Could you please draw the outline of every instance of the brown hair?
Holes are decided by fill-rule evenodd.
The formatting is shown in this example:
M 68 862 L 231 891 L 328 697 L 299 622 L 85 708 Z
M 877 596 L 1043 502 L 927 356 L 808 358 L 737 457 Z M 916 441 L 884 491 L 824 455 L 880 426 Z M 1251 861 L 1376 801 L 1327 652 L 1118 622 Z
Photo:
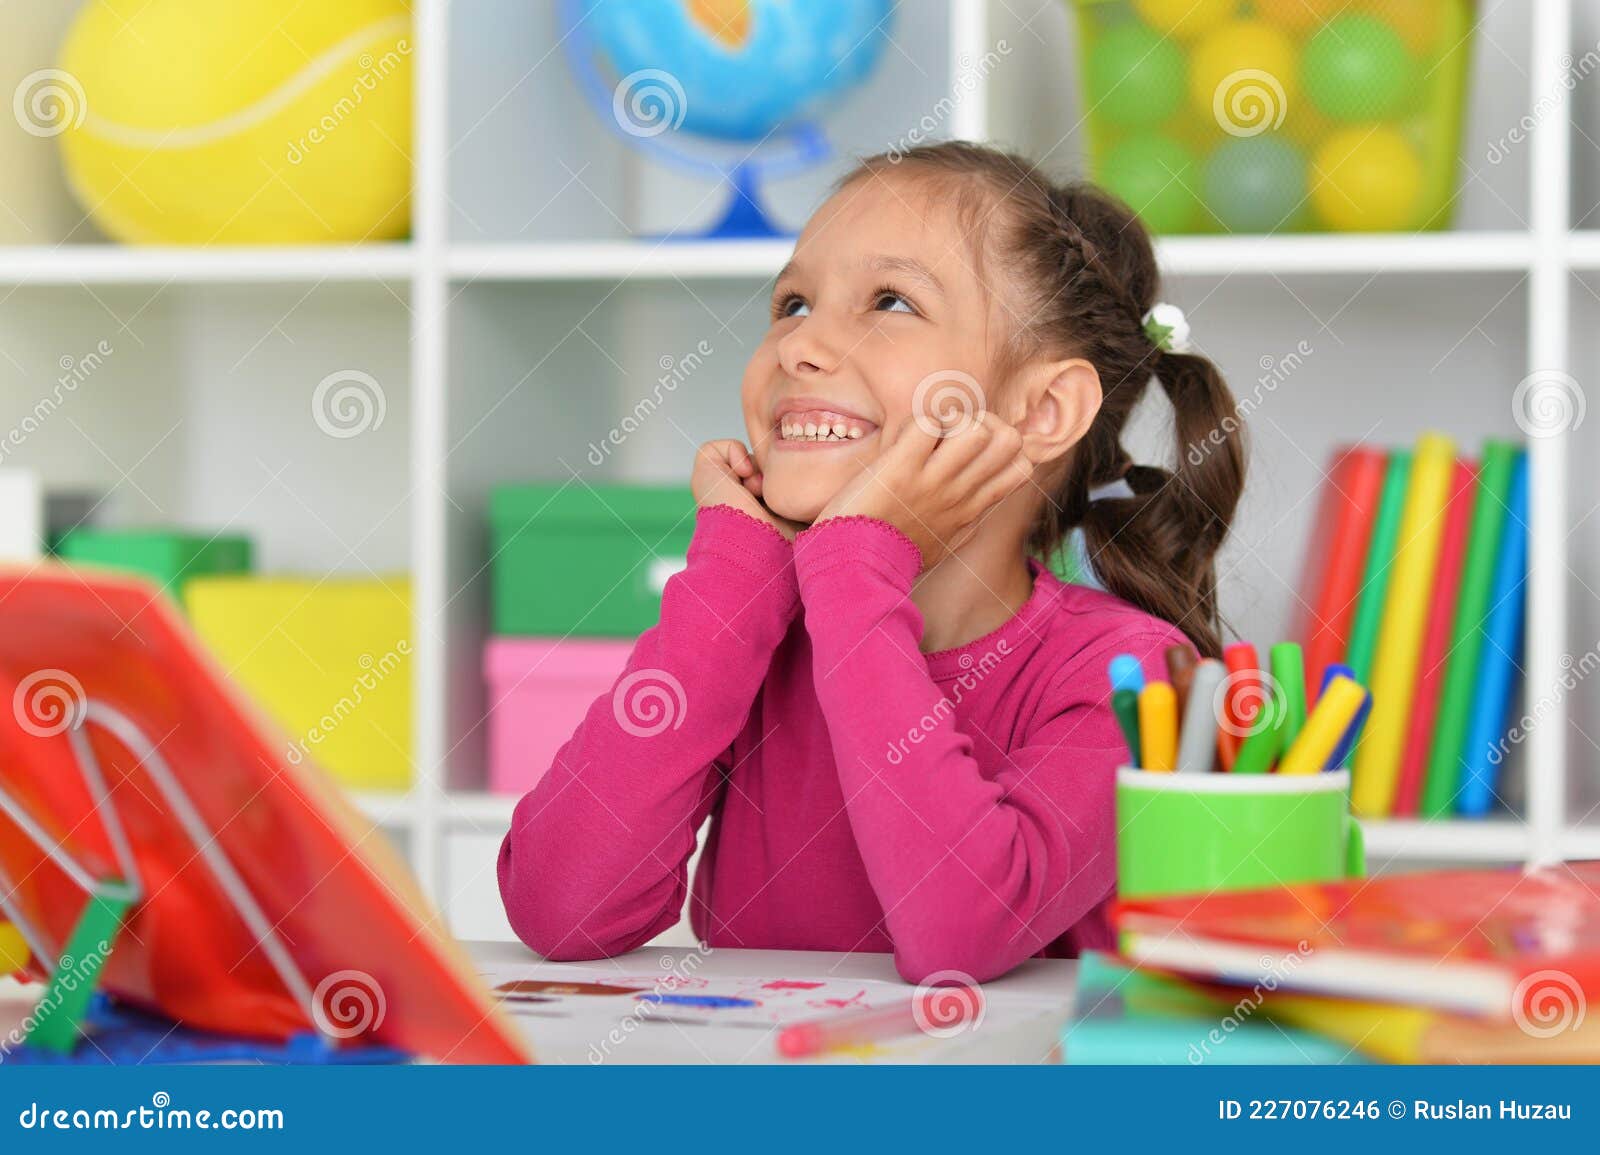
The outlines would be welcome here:
M 1096 367 L 1104 400 L 1088 431 L 1071 452 L 1030 534 L 1030 548 L 1047 558 L 1081 525 L 1095 573 L 1110 592 L 1182 628 L 1203 655 L 1221 656 L 1221 625 L 1216 602 L 1215 555 L 1227 532 L 1243 487 L 1246 453 L 1236 404 L 1218 369 L 1203 355 L 1162 351 L 1145 332 L 1142 318 L 1158 300 L 1160 277 L 1149 235 L 1130 208 L 1088 182 L 1055 183 L 1028 160 L 1008 152 L 964 142 L 949 142 L 867 157 L 841 184 L 898 171 L 938 180 L 954 194 L 954 205 L 974 243 L 981 268 L 993 260 L 1020 289 L 1018 319 L 1004 359 L 1013 362 L 1039 354 L 1081 356 Z M 1134 463 L 1121 442 L 1125 425 L 1154 376 L 1174 409 L 1178 455 L 1174 470 Z M 1092 489 L 1121 479 L 1134 495 L 1090 498 Z

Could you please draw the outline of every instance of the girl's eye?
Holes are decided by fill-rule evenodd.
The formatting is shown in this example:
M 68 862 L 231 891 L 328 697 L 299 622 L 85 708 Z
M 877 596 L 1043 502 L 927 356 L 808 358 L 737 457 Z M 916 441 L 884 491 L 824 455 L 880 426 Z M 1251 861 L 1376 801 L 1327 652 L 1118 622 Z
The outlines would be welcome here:
M 797 296 L 791 296 L 779 302 L 775 310 L 775 316 L 779 319 L 809 316 L 811 307 L 801 298 Z
M 882 291 L 876 297 L 874 307 L 875 311 L 914 313 L 916 311 L 904 297 L 894 291 Z

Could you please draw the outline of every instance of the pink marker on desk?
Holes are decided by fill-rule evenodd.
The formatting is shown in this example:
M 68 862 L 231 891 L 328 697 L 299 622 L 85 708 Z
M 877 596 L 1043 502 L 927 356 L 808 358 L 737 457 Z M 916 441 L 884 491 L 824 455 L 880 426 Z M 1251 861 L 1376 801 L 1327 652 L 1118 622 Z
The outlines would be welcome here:
M 777 1036 L 777 1050 L 785 1058 L 813 1057 L 831 1051 L 867 1046 L 877 1042 L 919 1032 L 935 1037 L 946 1037 L 981 1025 L 984 1013 L 984 1002 L 981 988 L 974 986 L 947 986 L 921 989 L 910 1000 L 887 1007 L 866 1009 L 785 1027 Z

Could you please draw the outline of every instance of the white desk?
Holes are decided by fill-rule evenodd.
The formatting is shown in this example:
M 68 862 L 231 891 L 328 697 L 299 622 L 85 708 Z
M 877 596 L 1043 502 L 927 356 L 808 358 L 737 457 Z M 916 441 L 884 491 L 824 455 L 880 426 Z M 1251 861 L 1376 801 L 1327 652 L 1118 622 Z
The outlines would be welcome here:
M 625 977 L 687 975 L 709 980 L 818 978 L 896 984 L 908 999 L 914 988 L 900 981 L 887 954 L 674 948 L 645 948 L 619 958 L 585 963 L 546 963 L 518 943 L 471 943 L 466 948 L 492 986 L 508 978 L 573 978 L 577 971 L 586 982 L 608 983 Z M 875 1054 L 830 1055 L 832 1062 L 956 1063 L 1038 1063 L 1059 1061 L 1059 1035 L 1071 1012 L 1076 962 L 1034 959 L 1004 977 L 983 985 L 985 1015 L 977 1025 L 946 1038 L 914 1036 L 886 1045 Z M 547 1017 L 556 1011 L 537 1005 L 507 1005 L 541 1062 L 577 1064 L 610 1063 L 644 1064 L 747 1063 L 781 1062 L 775 1048 L 776 1029 L 719 1027 L 636 1015 L 627 1030 L 607 1038 L 612 1025 L 597 1017 Z

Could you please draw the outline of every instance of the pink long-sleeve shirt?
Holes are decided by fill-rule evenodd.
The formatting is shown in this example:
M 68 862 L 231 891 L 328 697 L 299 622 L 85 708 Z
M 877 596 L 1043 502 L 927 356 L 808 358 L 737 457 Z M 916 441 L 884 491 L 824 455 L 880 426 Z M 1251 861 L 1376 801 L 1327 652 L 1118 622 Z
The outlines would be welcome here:
M 688 889 L 687 866 L 704 818 L 713 822 L 692 888 L 691 926 L 711 946 L 893 952 L 900 975 L 915 983 L 943 971 L 992 979 L 1034 954 L 1067 955 L 1112 943 L 1105 909 L 1115 884 L 1113 773 L 1127 753 L 1108 701 L 1107 663 L 1118 652 L 1136 653 L 1154 675 L 1165 647 L 1185 640 L 1176 628 L 1100 591 L 1065 584 L 1039 569 L 1027 603 L 998 630 L 957 649 L 923 654 L 921 615 L 909 596 L 921 562 L 916 546 L 886 523 L 858 517 L 831 521 L 801 533 L 793 546 L 772 528 L 726 506 L 700 510 L 686 569 L 666 583 L 660 622 L 640 638 L 613 692 L 599 699 L 533 790 L 518 803 L 497 871 L 510 924 L 531 948 L 551 959 L 603 958 L 638 947 L 679 920 Z

